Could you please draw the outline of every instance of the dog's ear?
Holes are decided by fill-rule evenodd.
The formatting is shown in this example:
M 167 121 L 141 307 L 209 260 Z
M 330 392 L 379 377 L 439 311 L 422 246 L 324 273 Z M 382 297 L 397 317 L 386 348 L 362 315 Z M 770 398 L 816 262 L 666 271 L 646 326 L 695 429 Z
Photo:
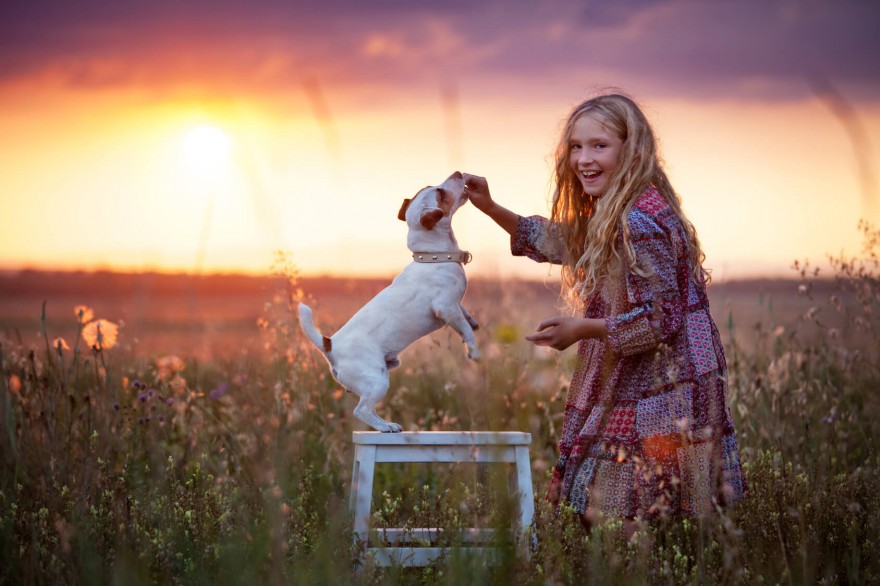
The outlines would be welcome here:
M 397 216 L 400 221 L 406 221 L 405 215 L 408 208 L 413 199 L 408 198 L 404 199 Z
M 438 222 L 445 216 L 443 210 L 436 208 L 432 208 L 422 212 L 420 216 L 420 223 L 424 228 L 429 230 L 433 229 Z

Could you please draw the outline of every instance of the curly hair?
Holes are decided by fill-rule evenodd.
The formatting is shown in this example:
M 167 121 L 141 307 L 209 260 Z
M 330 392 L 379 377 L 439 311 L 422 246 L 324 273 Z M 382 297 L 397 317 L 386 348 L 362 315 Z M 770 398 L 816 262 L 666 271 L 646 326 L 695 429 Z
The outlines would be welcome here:
M 710 275 L 701 267 L 705 257 L 694 227 L 682 211 L 680 199 L 672 187 L 661 165 L 654 133 L 645 115 L 632 99 L 619 93 L 607 93 L 588 100 L 575 107 L 567 118 L 555 154 L 555 182 L 550 219 L 559 227 L 565 246 L 565 255 L 562 272 L 563 282 L 574 307 L 600 288 L 605 278 L 614 282 L 623 270 L 646 276 L 644 269 L 638 266 L 626 219 L 636 199 L 651 186 L 668 201 L 686 231 L 693 279 L 707 284 Z M 570 163 L 570 141 L 574 124 L 583 116 L 590 116 L 623 141 L 618 163 L 610 178 L 607 189 L 597 197 L 587 195 Z

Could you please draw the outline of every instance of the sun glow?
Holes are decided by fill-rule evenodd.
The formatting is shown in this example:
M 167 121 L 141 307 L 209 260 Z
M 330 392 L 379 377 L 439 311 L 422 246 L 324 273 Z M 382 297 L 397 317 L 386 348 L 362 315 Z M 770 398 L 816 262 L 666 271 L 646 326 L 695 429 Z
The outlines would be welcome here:
M 189 131 L 183 138 L 181 144 L 181 151 L 184 159 L 190 168 L 199 172 L 215 172 L 224 168 L 229 161 L 231 152 L 231 141 L 227 133 L 215 126 L 209 125 L 201 125 Z

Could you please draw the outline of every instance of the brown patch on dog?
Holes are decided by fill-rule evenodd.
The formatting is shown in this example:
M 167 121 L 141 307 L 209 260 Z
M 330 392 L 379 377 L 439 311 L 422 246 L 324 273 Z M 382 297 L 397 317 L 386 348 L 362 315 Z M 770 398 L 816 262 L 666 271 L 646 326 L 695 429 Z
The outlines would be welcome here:
M 434 227 L 445 215 L 442 209 L 432 208 L 423 211 L 420 217 L 420 224 L 425 228 L 429 230 L 434 228 Z
M 454 196 L 443 188 L 437 188 L 437 206 L 443 211 L 444 215 L 448 215 L 451 213 L 454 202 Z
M 402 221 L 406 221 L 405 215 L 408 208 L 412 201 L 412 198 L 407 198 L 403 200 L 403 201 L 398 213 L 398 219 Z
M 325 336 L 323 336 L 323 348 L 325 352 L 330 352 L 332 349 L 332 343 L 331 339 Z

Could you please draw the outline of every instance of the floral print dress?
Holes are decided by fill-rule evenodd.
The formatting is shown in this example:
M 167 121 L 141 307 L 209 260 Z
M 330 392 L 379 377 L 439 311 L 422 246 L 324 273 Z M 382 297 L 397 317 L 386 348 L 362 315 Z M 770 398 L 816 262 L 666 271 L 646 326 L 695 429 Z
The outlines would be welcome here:
M 638 266 L 650 276 L 643 277 L 631 272 L 586 299 L 584 317 L 605 319 L 607 339 L 581 339 L 577 351 L 578 361 L 569 389 L 559 447 L 560 454 L 551 483 L 560 488 L 560 495 L 581 514 L 589 507 L 613 516 L 650 518 L 660 515 L 699 515 L 742 500 L 746 488 L 734 426 L 727 404 L 727 369 L 719 333 L 710 313 L 704 284 L 694 283 L 685 229 L 662 194 L 650 188 L 637 199 L 627 219 Z M 548 219 L 535 216 L 521 219 L 511 241 L 511 253 L 541 262 L 561 263 L 561 242 Z

